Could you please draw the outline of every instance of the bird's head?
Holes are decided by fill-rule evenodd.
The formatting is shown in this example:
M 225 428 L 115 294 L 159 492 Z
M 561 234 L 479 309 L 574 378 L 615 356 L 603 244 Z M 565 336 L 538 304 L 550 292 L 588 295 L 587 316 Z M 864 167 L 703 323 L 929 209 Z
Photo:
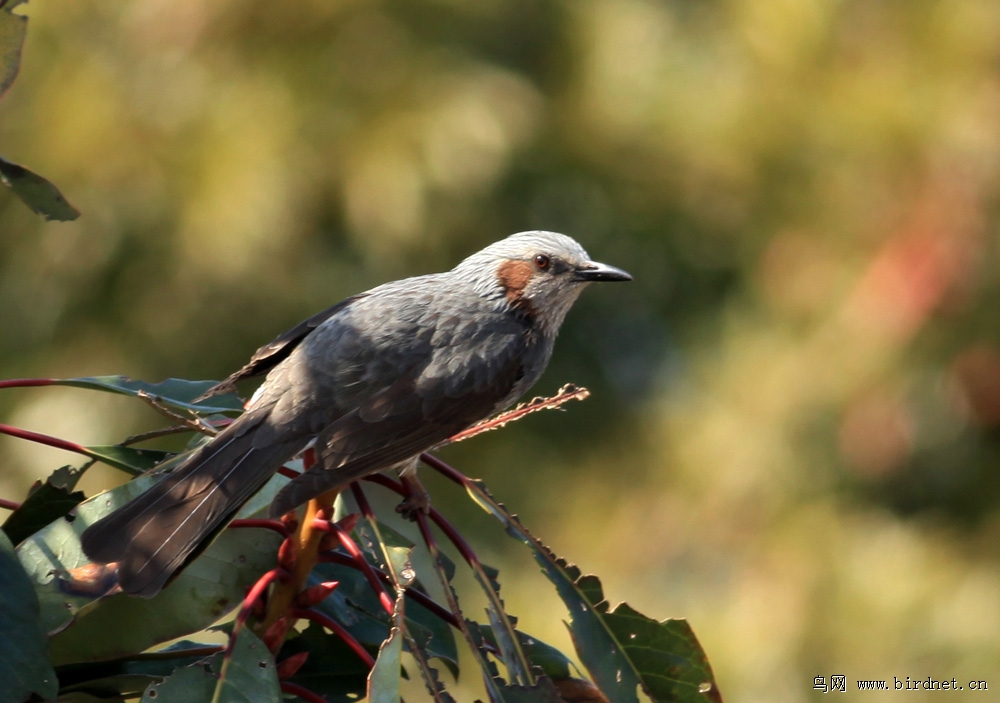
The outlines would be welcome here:
M 493 244 L 462 261 L 454 270 L 457 275 L 472 282 L 479 293 L 529 317 L 546 332 L 555 335 L 570 308 L 587 283 L 602 281 L 629 281 L 633 278 L 623 270 L 591 260 L 586 251 L 572 238 L 559 233 L 543 231 L 529 231 L 515 234 Z

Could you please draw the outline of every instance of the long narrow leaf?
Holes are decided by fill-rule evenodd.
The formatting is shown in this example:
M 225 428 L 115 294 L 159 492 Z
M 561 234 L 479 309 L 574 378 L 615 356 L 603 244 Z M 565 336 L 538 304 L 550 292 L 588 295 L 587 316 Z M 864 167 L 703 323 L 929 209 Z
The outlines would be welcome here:
M 396 598 L 391 628 L 388 637 L 380 646 L 378 656 L 368 678 L 368 702 L 373 703 L 399 703 L 400 699 L 399 687 L 402 669 L 401 657 L 402 653 L 404 618 L 404 594 L 402 588 Z
M 120 376 L 83 377 L 68 379 L 52 379 L 51 384 L 93 389 L 137 397 L 143 391 L 163 404 L 184 409 L 197 411 L 202 414 L 241 411 L 242 405 L 235 393 L 212 397 L 196 404 L 193 400 L 215 385 L 215 381 L 194 381 L 173 378 L 157 383 L 139 381 Z

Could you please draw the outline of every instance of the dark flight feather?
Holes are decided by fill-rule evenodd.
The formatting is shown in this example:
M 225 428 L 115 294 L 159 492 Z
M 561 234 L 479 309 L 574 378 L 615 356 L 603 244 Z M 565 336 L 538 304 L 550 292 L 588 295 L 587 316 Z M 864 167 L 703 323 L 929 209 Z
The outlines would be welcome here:
M 267 412 L 246 413 L 209 443 L 199 449 L 173 473 L 167 475 L 150 489 L 107 517 L 88 527 L 81 537 L 82 549 L 92 560 L 106 563 L 118 562 L 119 582 L 124 591 L 149 597 L 159 592 L 182 567 L 207 547 L 211 540 L 207 538 L 226 525 L 244 503 L 266 483 L 277 467 L 297 454 L 311 438 L 305 437 L 261 449 L 253 446 L 253 428 L 266 419 Z

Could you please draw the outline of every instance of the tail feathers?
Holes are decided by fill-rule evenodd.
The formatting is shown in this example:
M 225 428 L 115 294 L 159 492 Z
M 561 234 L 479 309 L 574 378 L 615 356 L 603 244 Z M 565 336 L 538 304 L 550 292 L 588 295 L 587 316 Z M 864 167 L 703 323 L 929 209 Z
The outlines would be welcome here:
M 119 583 L 123 591 L 150 598 L 158 593 L 182 567 L 209 545 L 211 539 L 267 481 L 281 465 L 301 449 L 302 442 L 283 443 L 265 447 L 253 447 L 253 434 L 223 433 L 190 458 L 184 465 L 123 507 L 87 528 L 81 538 L 83 551 L 95 562 L 118 562 Z

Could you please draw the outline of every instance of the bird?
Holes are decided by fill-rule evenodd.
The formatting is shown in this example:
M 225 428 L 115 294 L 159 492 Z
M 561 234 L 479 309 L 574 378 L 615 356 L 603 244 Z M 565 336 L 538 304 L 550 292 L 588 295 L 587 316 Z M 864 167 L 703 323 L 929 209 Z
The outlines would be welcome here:
M 281 466 L 312 446 L 316 464 L 282 487 L 270 507 L 271 516 L 281 516 L 313 498 L 374 473 L 391 469 L 412 476 L 420 454 L 513 404 L 538 380 L 550 360 L 555 339 L 569 310 L 588 283 L 633 280 L 624 270 L 591 260 L 584 248 L 570 236 L 548 231 L 528 231 L 510 235 L 465 258 L 451 270 L 389 282 L 346 299 L 308 319 L 259 349 L 245 366 L 205 394 L 231 391 L 239 380 L 267 373 L 240 416 L 145 492 L 87 527 L 80 537 L 83 551 L 93 563 L 116 564 L 119 588 L 127 593 L 148 598 L 155 596 L 201 552 Z

